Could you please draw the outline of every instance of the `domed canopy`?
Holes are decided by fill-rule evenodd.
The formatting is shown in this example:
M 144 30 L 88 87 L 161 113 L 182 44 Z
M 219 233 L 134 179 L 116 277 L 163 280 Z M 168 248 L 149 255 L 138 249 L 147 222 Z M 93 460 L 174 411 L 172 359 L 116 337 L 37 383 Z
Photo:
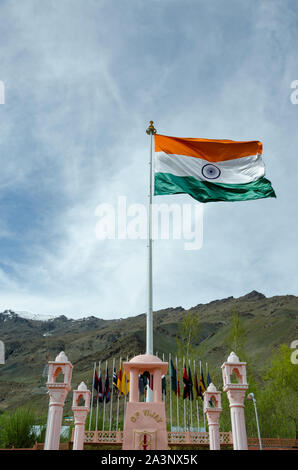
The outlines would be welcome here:
M 156 362 L 158 363 L 162 362 L 162 360 L 156 356 L 148 354 L 143 354 L 145 355 L 140 355 L 136 356 L 129 361 L 131 363 L 152 363 Z
M 161 359 L 156 356 L 149 354 L 143 354 L 134 357 L 128 362 L 124 362 L 124 368 L 127 374 L 133 369 L 137 369 L 141 374 L 145 371 L 152 371 L 155 369 L 160 369 L 162 374 L 166 374 L 168 363 L 163 362 Z

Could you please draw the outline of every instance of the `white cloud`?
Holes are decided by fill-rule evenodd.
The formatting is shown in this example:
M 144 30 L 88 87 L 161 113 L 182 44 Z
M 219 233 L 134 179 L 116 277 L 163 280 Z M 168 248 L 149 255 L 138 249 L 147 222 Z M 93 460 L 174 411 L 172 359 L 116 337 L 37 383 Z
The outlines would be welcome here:
M 221 297 L 241 295 L 254 288 L 268 295 L 287 293 L 297 294 L 297 272 L 295 264 L 297 220 L 295 207 L 297 162 L 295 155 L 298 142 L 296 137 L 297 109 L 290 102 L 290 84 L 296 77 L 297 52 L 293 45 L 298 41 L 295 20 L 296 10 L 291 2 L 249 2 L 233 1 L 227 6 L 219 2 L 157 2 L 145 6 L 136 1 L 122 2 L 67 1 L 47 2 L 47 8 L 38 1 L 14 2 L 1 3 L 0 14 L 7 19 L 0 27 L 0 34 L 5 35 L 6 47 L 1 52 L 1 74 L 6 86 L 6 104 L 0 107 L 1 143 L 0 201 L 1 205 L 0 245 L 3 268 L 0 274 L 0 307 L 44 313 L 79 315 L 84 311 L 102 316 L 119 317 L 146 311 L 146 242 L 118 241 L 99 242 L 95 236 L 95 208 L 102 202 L 116 203 L 119 195 L 126 195 L 131 203 L 147 201 L 149 141 L 145 129 L 149 120 L 155 118 L 158 132 L 171 135 L 262 140 L 268 176 L 277 192 L 278 199 L 230 204 L 210 204 L 205 207 L 203 248 L 197 252 L 184 252 L 183 241 L 156 242 L 154 250 L 154 304 L 156 308 L 178 305 L 189 306 Z M 170 202 L 189 201 L 187 195 L 167 198 Z

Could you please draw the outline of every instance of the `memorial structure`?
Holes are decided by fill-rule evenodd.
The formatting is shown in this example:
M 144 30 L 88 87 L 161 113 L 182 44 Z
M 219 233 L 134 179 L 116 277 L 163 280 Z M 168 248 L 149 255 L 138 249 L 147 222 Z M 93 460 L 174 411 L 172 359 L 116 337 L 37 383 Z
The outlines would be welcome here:
M 127 403 L 124 426 L 123 446 L 123 450 L 168 450 L 168 442 L 166 424 L 165 404 L 162 400 L 162 384 L 161 377 L 167 373 L 168 364 L 163 362 L 158 357 L 148 354 L 135 356 L 131 361 L 124 363 L 124 367 L 126 374 L 130 374 L 130 385 L 129 402 Z M 149 381 L 153 394 L 152 401 L 139 402 L 138 393 L 138 387 L 139 375 L 145 372 L 149 373 L 150 377 Z M 147 393 L 150 393 L 148 389 Z

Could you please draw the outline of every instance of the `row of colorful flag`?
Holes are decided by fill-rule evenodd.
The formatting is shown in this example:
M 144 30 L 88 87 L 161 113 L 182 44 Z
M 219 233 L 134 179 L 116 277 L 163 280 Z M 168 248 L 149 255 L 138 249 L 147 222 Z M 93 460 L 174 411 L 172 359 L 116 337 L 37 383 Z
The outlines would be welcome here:
M 194 368 L 194 380 L 192 380 L 192 377 L 190 365 L 187 367 L 184 363 L 183 372 L 183 399 L 189 398 L 189 400 L 193 400 L 194 398 L 193 388 L 196 394 L 195 399 L 197 400 L 199 396 L 203 401 L 203 395 L 206 389 L 206 387 L 204 379 L 203 370 L 201 369 L 198 380 L 198 376 L 196 368 Z M 171 388 L 172 392 L 174 392 L 176 396 L 180 397 L 180 381 L 176 365 L 174 365 L 172 359 L 170 361 L 170 366 Z M 208 370 L 207 373 L 207 388 L 211 382 L 211 378 Z
M 183 399 L 194 400 L 194 390 L 196 400 L 200 397 L 203 401 L 203 395 L 206 389 L 203 372 L 201 368 L 198 378 L 197 370 L 194 365 L 194 378 L 192 379 L 191 369 L 189 365 L 184 364 L 183 371 Z M 100 367 L 98 374 L 95 367 L 93 382 L 93 387 L 97 393 L 97 399 L 101 404 L 102 402 L 109 403 L 111 396 L 110 381 L 108 367 L 106 367 L 105 377 L 103 382 Z M 118 374 L 116 368 L 114 368 L 112 381 L 114 388 L 117 397 L 126 396 L 128 395 L 130 386 L 130 379 L 129 374 L 126 374 L 122 364 L 121 363 Z M 170 359 L 170 376 L 171 390 L 179 399 L 181 395 L 180 386 L 180 381 L 177 366 Z M 139 375 L 139 393 L 146 396 L 146 392 L 147 388 L 153 389 L 153 376 L 146 372 Z M 167 392 L 166 376 L 162 376 L 162 392 L 165 396 Z M 207 371 L 207 388 L 211 382 L 209 371 Z
M 104 400 L 107 404 L 110 400 L 111 396 L 108 367 L 107 369 L 106 367 L 106 372 L 105 376 L 104 385 L 101 374 L 101 370 L 99 368 L 99 372 L 98 374 L 95 367 L 93 382 L 93 387 L 97 392 L 97 398 L 99 402 L 104 402 Z

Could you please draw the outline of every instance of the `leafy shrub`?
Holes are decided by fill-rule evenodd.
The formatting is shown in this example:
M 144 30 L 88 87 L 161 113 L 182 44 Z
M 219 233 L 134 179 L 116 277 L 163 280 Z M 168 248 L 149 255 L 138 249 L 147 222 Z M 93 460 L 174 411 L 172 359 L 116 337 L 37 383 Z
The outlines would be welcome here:
M 31 408 L 25 407 L 27 408 L 19 408 L 12 412 L 5 412 L 0 417 L 0 440 L 2 448 L 32 448 L 35 442 L 37 437 L 35 433 L 32 429 L 36 422 L 35 414 Z

